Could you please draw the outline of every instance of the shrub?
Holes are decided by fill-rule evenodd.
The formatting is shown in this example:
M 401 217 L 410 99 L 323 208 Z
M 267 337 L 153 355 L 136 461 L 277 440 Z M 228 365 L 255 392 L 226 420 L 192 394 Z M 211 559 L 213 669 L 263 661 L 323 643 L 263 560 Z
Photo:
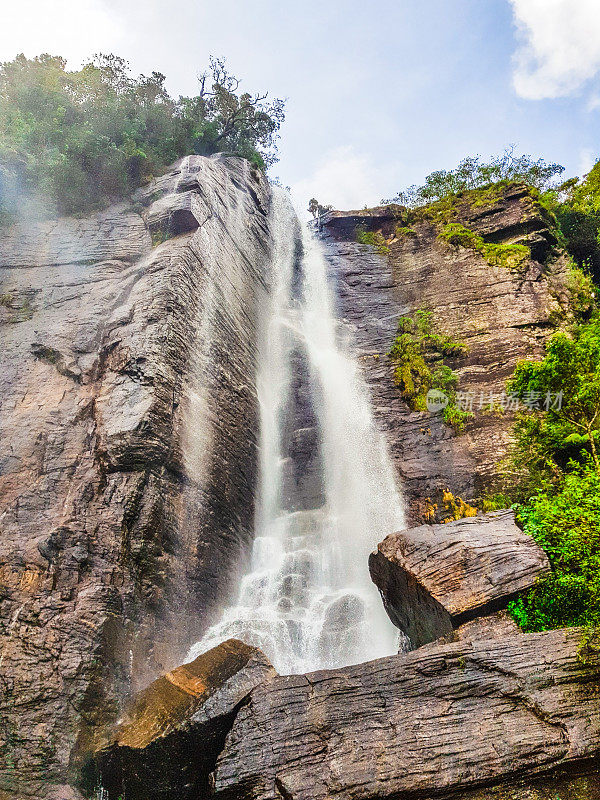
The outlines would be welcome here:
M 563 482 L 552 491 L 539 493 L 528 502 L 517 507 L 517 515 L 526 533 L 530 534 L 546 552 L 552 565 L 552 572 L 546 577 L 539 580 L 530 592 L 510 605 L 510 610 L 513 616 L 525 630 L 532 631 L 574 625 L 600 625 L 600 478 L 594 469 L 583 467 L 574 470 L 565 477 Z
M 432 332 L 433 318 L 432 312 L 418 310 L 414 317 L 400 317 L 398 324 L 398 331 L 388 353 L 393 366 L 393 378 L 403 397 L 413 410 L 426 411 L 426 396 L 430 389 L 439 389 L 448 395 L 449 402 L 444 411 L 444 421 L 458 432 L 463 430 L 466 422 L 474 414 L 459 409 L 456 400 L 456 390 L 458 383 L 458 375 L 443 361 L 443 357 L 461 357 L 469 351 L 464 343 L 455 341 L 446 335 Z
M 239 81 L 228 73 L 222 60 L 211 58 L 209 71 L 201 76 L 199 94 L 191 98 L 171 99 L 165 87 L 165 76 L 158 72 L 132 79 L 126 61 L 114 55 L 99 55 L 76 71 L 67 71 L 65 59 L 44 54 L 31 60 L 22 55 L 0 66 L 0 213 L 5 219 L 24 196 L 40 196 L 50 213 L 73 213 L 89 210 L 126 195 L 180 157 L 190 153 L 210 154 L 221 150 L 240 155 L 263 167 L 275 161 L 277 132 L 283 120 L 283 102 L 277 99 L 267 104 L 265 95 L 238 94 Z

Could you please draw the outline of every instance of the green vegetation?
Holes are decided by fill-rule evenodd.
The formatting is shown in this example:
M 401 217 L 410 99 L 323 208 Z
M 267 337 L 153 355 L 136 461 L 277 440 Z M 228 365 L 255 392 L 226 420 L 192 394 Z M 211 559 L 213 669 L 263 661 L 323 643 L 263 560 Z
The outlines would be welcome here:
M 548 164 L 542 159 L 534 160 L 528 155 L 515 156 L 513 147 L 506 150 L 501 156 L 492 158 L 489 162 L 482 162 L 480 156 L 464 158 L 455 169 L 450 171 L 442 170 L 436 171 L 427 176 L 422 186 L 414 185 L 400 192 L 391 200 L 382 202 L 393 202 L 412 208 L 446 200 L 468 190 L 485 188 L 488 189 L 477 198 L 477 203 L 481 205 L 495 202 L 498 190 L 491 188 L 492 184 L 507 184 L 513 182 L 522 182 L 540 190 L 546 187 L 551 179 L 565 170 L 559 164 Z
M 313 216 L 316 219 L 321 215 L 334 208 L 331 204 L 327 205 L 323 205 L 315 198 L 311 198 L 308 205 L 308 210 Z
M 211 58 L 209 70 L 200 76 L 198 96 L 172 99 L 165 88 L 165 76 L 157 72 L 132 78 L 126 61 L 114 55 L 99 55 L 76 72 L 67 70 L 65 59 L 44 54 L 31 60 L 20 54 L 15 60 L 0 65 L 0 214 L 4 219 L 14 211 L 23 196 L 39 198 L 48 213 L 74 213 L 86 211 L 125 196 L 161 172 L 176 159 L 190 153 L 209 154 L 222 151 L 243 156 L 262 168 L 276 161 L 276 136 L 285 115 L 282 100 L 267 101 L 267 94 L 238 93 L 239 81 L 228 73 L 223 60 Z
M 167 228 L 157 228 L 151 231 L 151 238 L 152 246 L 155 247 L 163 243 L 172 237 Z
M 472 417 L 472 413 L 458 409 L 456 390 L 458 383 L 458 376 L 444 361 L 444 357 L 455 358 L 465 355 L 468 351 L 467 346 L 445 335 L 432 332 L 433 323 L 432 312 L 416 311 L 414 319 L 410 317 L 399 318 L 397 334 L 388 353 L 393 366 L 393 378 L 403 397 L 413 410 L 426 411 L 426 397 L 430 389 L 438 389 L 445 393 L 450 400 L 444 411 L 444 421 L 458 432 L 463 430 L 467 420 Z
M 600 279 L 600 161 L 586 177 L 549 187 L 549 182 L 563 171 L 561 166 L 523 156 L 514 159 L 512 150 L 486 164 L 478 158 L 464 159 L 454 171 L 432 173 L 421 187 L 411 187 L 393 199 L 409 207 L 408 224 L 428 220 L 437 226 L 440 240 L 477 251 L 490 263 L 517 269 L 530 258 L 529 249 L 523 245 L 490 243 L 458 221 L 461 203 L 484 208 L 497 202 L 509 181 L 527 183 L 532 199 L 549 212 L 558 238 L 573 258 L 568 281 L 568 307 L 554 321 L 570 328 L 557 331 L 548 342 L 542 362 L 520 362 L 507 388 L 535 410 L 519 415 L 514 428 L 514 449 L 506 464 L 503 492 L 477 499 L 476 506 L 485 512 L 513 504 L 520 525 L 547 551 L 552 571 L 509 607 L 511 614 L 526 631 L 574 625 L 587 625 L 578 656 L 583 664 L 600 650 L 600 420 L 600 312 L 595 311 L 597 291 L 592 278 Z M 423 408 L 428 387 L 454 390 L 451 370 L 436 381 L 435 345 L 429 341 L 430 320 L 420 320 L 401 319 L 398 334 L 389 354 L 395 365 L 394 379 L 413 408 Z M 462 502 L 445 504 L 447 513 L 461 513 Z M 450 422 L 457 404 L 448 403 L 445 419 Z M 431 505 L 430 512 L 432 519 L 438 507 Z
M 367 231 L 363 226 L 358 226 L 355 230 L 355 236 L 357 242 L 375 247 L 378 252 L 384 255 L 390 253 L 390 248 L 387 246 L 386 239 L 380 231 Z
M 600 160 L 583 179 L 573 178 L 556 187 L 540 195 L 540 200 L 547 209 L 555 214 L 566 246 L 576 263 L 593 274 L 598 282 L 600 278 Z
M 570 332 L 557 332 L 548 342 L 544 359 L 540 362 L 523 362 L 518 365 L 508 389 L 519 394 L 524 400 L 539 402 L 540 410 L 520 416 L 515 427 L 516 444 L 510 463 L 512 490 L 518 519 L 524 528 L 546 551 L 552 566 L 550 575 L 540 580 L 528 594 L 511 604 L 510 609 L 513 616 L 525 630 L 538 630 L 571 625 L 600 625 L 600 462 L 598 454 L 600 435 L 600 315 L 595 315 L 590 321 L 577 323 Z
M 414 237 L 417 235 L 416 231 L 412 228 L 407 226 L 397 225 L 395 229 L 394 234 L 397 238 L 408 237 Z
M 437 237 L 455 246 L 460 246 L 474 250 L 480 253 L 490 265 L 503 267 L 511 269 L 519 269 L 531 259 L 531 251 L 527 246 L 519 244 L 504 244 L 488 243 L 480 236 L 460 223 L 447 223 Z

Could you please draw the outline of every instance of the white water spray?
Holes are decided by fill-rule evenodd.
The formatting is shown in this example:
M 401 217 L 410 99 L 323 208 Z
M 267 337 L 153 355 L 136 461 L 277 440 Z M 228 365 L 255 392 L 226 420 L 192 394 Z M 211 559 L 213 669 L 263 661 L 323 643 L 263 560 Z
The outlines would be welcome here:
M 368 571 L 368 554 L 382 537 L 404 527 L 403 509 L 384 442 L 373 421 L 368 394 L 355 359 L 340 346 L 321 244 L 305 229 L 300 236 L 298 221 L 285 192 L 275 190 L 271 220 L 274 236 L 273 284 L 269 317 L 266 321 L 258 377 L 261 418 L 260 484 L 251 568 L 242 579 L 237 602 L 224 610 L 222 618 L 189 652 L 190 659 L 232 636 L 261 648 L 283 675 L 357 663 L 398 652 L 398 631 L 389 620 Z M 296 507 L 284 489 L 289 468 L 285 438 L 289 433 L 289 410 L 296 352 L 301 354 L 308 367 L 309 396 L 317 424 L 322 488 L 321 503 L 317 508 Z

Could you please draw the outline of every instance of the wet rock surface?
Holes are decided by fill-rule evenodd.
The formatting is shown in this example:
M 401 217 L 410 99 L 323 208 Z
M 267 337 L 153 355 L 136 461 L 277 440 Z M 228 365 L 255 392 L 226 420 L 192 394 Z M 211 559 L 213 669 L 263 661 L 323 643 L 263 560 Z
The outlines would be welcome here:
M 410 639 L 413 647 L 418 647 L 447 634 L 453 629 L 475 617 L 487 614 L 506 606 L 517 594 L 533 586 L 537 578 L 547 573 L 550 568 L 546 555 L 531 537 L 518 528 L 514 520 L 514 512 L 505 510 L 435 525 L 425 525 L 386 536 L 368 560 L 372 579 L 379 589 L 390 618 Z
M 177 797 L 181 800 L 203 797 L 208 793 L 208 777 L 222 748 L 238 708 L 254 687 L 277 674 L 262 652 L 237 640 L 229 640 L 161 677 L 136 696 L 124 719 L 119 725 L 110 744 L 100 752 L 90 766 L 88 780 L 92 786 L 102 785 L 111 800 L 121 797 L 155 800 Z
M 573 629 L 444 644 L 344 669 L 275 678 L 257 687 L 239 712 L 215 771 L 215 795 L 222 800 L 376 800 L 398 798 L 544 798 L 557 777 L 569 791 L 577 785 L 575 776 L 597 768 L 600 749 L 600 663 L 597 652 L 585 659 L 579 657 L 582 630 Z M 597 775 L 589 778 L 590 793 L 598 786 Z M 521 786 L 512 788 L 521 775 Z
M 355 212 L 336 212 L 329 225 L 326 219 L 323 232 L 331 276 L 338 291 L 338 311 L 352 348 L 362 362 L 378 425 L 384 433 L 408 502 L 410 518 L 415 525 L 423 521 L 424 510 L 431 510 L 430 499 L 436 504 L 446 487 L 454 494 L 470 500 L 493 488 L 498 463 L 506 454 L 515 412 L 510 407 L 503 413 L 488 409 L 491 400 L 498 403 L 518 359 L 540 357 L 553 319 L 568 303 L 566 259 L 549 251 L 555 239 L 549 218 L 522 186 L 508 187 L 492 205 L 459 204 L 457 220 L 492 242 L 517 243 L 532 235 L 546 242 L 542 250 L 533 248 L 533 258 L 519 271 L 490 265 L 477 251 L 450 245 L 436 238 L 440 227 L 430 220 L 411 223 L 412 235 L 401 235 L 389 244 L 390 254 L 379 254 L 374 247 L 357 243 L 354 236 Z M 447 364 L 459 374 L 459 389 L 472 397 L 475 417 L 458 437 L 439 415 L 411 411 L 392 381 L 392 366 L 386 355 L 395 336 L 399 316 L 414 314 L 416 310 L 433 311 L 433 332 L 444 333 L 470 347 L 467 357 L 445 359 Z M 389 226 L 375 215 L 360 224 L 387 233 Z M 399 225 L 407 225 L 399 211 Z
M 0 239 L 2 354 L 0 376 L 0 793 L 40 797 L 67 783 L 103 728 L 118 716 L 122 698 L 181 661 L 225 597 L 251 539 L 256 468 L 257 400 L 255 382 L 257 324 L 267 292 L 270 237 L 267 219 L 270 191 L 265 179 L 241 158 L 190 156 L 172 170 L 137 194 L 131 206 L 121 204 L 83 219 L 28 220 L 7 230 Z M 153 247 L 147 211 L 163 195 L 165 208 L 183 192 L 193 192 L 198 225 Z

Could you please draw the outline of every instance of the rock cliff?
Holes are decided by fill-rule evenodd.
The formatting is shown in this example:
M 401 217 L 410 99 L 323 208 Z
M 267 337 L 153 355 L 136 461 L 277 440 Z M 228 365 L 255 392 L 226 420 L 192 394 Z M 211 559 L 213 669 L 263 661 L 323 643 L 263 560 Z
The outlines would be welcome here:
M 0 237 L 1 323 L 3 346 L 0 375 L 0 662 L 1 666 L 0 793 L 39 796 L 66 782 L 103 723 L 116 719 L 123 695 L 183 660 L 187 647 L 200 636 L 235 577 L 235 567 L 251 539 L 256 466 L 257 403 L 255 381 L 258 325 L 266 295 L 270 238 L 267 215 L 271 194 L 265 178 L 242 159 L 189 157 L 135 196 L 131 205 L 121 204 L 83 219 L 20 222 Z
M 242 159 L 188 157 L 125 203 L 81 219 L 23 220 L 0 237 L 0 324 L 5 345 L 0 376 L 0 798 L 73 800 L 76 786 L 91 792 L 89 752 L 95 751 L 110 800 L 125 796 L 204 800 L 209 784 L 219 800 L 372 800 L 384 798 L 545 799 L 554 784 L 568 797 L 597 798 L 600 718 L 598 650 L 586 647 L 580 630 L 522 635 L 503 616 L 491 616 L 454 628 L 477 614 L 488 614 L 547 568 L 545 557 L 502 515 L 494 516 L 485 536 L 472 535 L 481 518 L 389 536 L 371 561 L 389 609 L 422 647 L 412 653 L 311 675 L 277 676 L 260 651 L 229 641 L 181 668 L 189 645 L 200 638 L 233 588 L 251 540 L 257 467 L 256 356 L 269 286 L 270 190 L 265 178 Z M 322 234 L 337 291 L 340 321 L 364 367 L 379 424 L 384 431 L 415 522 L 446 487 L 471 500 L 494 485 L 497 461 L 506 453 L 514 413 L 479 412 L 459 436 L 437 415 L 409 410 L 393 381 L 388 353 L 400 315 L 431 310 L 437 331 L 467 343 L 468 355 L 452 357 L 462 390 L 479 399 L 501 394 L 518 358 L 539 355 L 555 319 L 569 312 L 569 272 L 548 218 L 527 189 L 510 185 L 491 198 L 459 197 L 451 217 L 487 243 L 530 247 L 531 256 L 514 268 L 490 264 L 479 250 L 444 241 L 437 216 L 427 211 L 409 222 L 401 206 L 328 214 Z M 306 397 L 306 362 L 296 353 L 288 410 L 284 490 L 290 509 L 303 511 L 322 501 L 321 458 L 313 410 Z M 356 242 L 355 226 L 387 236 L 386 250 Z M 407 584 L 424 590 L 412 606 L 397 586 Z
M 493 488 L 498 463 L 505 455 L 514 418 L 514 409 L 487 408 L 494 399 L 500 397 L 518 359 L 538 357 L 554 322 L 569 306 L 569 276 L 566 259 L 557 248 L 551 220 L 525 187 L 512 184 L 490 199 L 467 193 L 452 210 L 452 221 L 466 226 L 489 243 L 520 243 L 529 247 L 533 256 L 517 269 L 492 265 L 475 249 L 452 245 L 439 237 L 442 214 L 434 208 L 409 222 L 403 208 L 397 206 L 392 219 L 387 207 L 361 211 L 333 212 L 324 218 L 322 233 L 338 294 L 338 308 L 341 319 L 345 321 L 368 380 L 379 425 L 386 432 L 388 444 L 407 498 L 413 523 L 423 522 L 423 511 L 430 507 L 428 498 L 438 503 L 443 488 L 470 500 Z M 459 389 L 474 401 L 475 417 L 460 437 L 437 415 L 410 410 L 393 382 L 391 364 L 386 355 L 394 338 L 399 316 L 413 315 L 418 310 L 432 311 L 434 329 L 468 345 L 468 356 L 447 360 L 460 377 Z M 374 246 L 356 242 L 355 225 L 393 237 L 384 252 Z

